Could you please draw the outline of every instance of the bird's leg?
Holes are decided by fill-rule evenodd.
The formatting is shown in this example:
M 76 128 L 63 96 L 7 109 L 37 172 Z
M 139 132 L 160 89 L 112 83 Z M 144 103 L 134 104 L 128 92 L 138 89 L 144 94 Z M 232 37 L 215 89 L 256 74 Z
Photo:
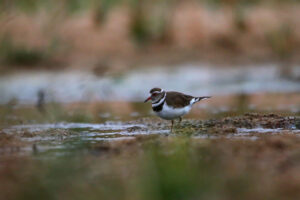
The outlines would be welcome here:
M 179 126 L 181 122 L 182 121 L 182 117 L 179 117 Z
M 173 126 L 174 122 L 175 121 L 171 120 L 171 134 L 172 132 Z

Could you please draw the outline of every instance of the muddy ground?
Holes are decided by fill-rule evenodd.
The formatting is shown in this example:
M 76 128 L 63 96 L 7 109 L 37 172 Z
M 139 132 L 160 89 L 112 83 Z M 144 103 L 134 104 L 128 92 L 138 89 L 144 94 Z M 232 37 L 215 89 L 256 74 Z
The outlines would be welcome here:
M 21 122 L 16 118 L 2 126 L 0 137 L 0 180 L 1 199 L 143 199 L 296 199 L 300 198 L 300 119 L 298 114 L 257 114 L 252 112 L 229 117 L 203 118 L 186 119 L 180 124 L 176 124 L 172 134 L 170 130 L 170 123 L 153 117 L 139 117 L 130 121 L 108 121 L 100 123 L 80 122 L 67 122 L 29 123 L 30 121 Z

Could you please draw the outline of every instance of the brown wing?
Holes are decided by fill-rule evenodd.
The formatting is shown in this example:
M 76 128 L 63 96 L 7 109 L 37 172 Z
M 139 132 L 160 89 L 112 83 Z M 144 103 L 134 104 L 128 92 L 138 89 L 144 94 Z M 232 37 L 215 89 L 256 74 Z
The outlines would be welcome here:
M 195 97 L 192 96 L 183 94 L 184 93 L 174 92 L 167 92 L 166 98 L 166 102 L 168 106 L 170 106 L 174 108 L 180 108 L 190 104 L 191 99 Z

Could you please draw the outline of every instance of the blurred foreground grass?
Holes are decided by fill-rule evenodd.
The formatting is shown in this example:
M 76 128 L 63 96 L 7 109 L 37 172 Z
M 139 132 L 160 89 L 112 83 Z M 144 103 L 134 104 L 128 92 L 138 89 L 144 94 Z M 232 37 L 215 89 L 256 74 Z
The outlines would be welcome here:
M 299 191 L 300 187 L 299 170 L 300 166 L 299 157 L 299 138 L 292 136 L 268 137 L 258 141 L 242 140 L 221 140 L 193 139 L 186 137 L 173 137 L 143 136 L 134 141 L 127 141 L 112 143 L 100 143 L 73 150 L 73 153 L 50 159 L 46 159 L 38 154 L 32 157 L 10 158 L 1 157 L 0 177 L 1 199 L 118 199 L 159 199 L 163 200 L 172 199 L 272 199 L 298 199 L 300 195 Z

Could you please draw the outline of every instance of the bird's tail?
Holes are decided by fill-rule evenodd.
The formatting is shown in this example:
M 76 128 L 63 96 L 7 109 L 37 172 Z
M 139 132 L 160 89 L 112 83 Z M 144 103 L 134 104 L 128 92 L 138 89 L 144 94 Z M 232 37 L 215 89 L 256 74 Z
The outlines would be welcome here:
M 195 97 L 195 102 L 194 103 L 198 102 L 204 99 L 211 98 L 211 96 L 205 96 L 201 97 Z

